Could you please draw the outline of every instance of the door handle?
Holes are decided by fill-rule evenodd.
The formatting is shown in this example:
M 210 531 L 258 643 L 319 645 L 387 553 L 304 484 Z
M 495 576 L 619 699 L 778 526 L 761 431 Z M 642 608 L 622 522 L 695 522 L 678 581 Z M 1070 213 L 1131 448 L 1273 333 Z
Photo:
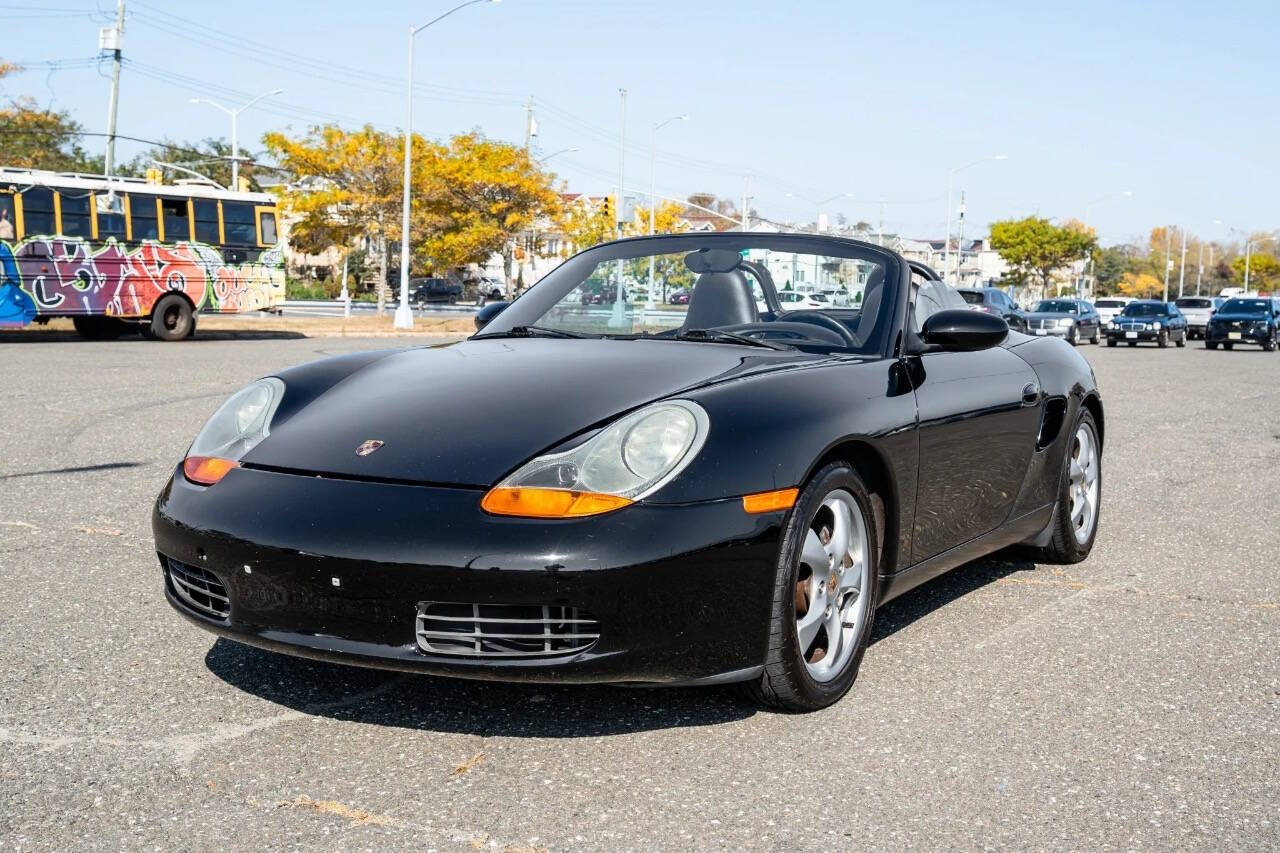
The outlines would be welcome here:
M 1037 383 L 1029 383 L 1022 389 L 1022 406 L 1032 406 L 1037 404 L 1040 399 L 1040 390 Z

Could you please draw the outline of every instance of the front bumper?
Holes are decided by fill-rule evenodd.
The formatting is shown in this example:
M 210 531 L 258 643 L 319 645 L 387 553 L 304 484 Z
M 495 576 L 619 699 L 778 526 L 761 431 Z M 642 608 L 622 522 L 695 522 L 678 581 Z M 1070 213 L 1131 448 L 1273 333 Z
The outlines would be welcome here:
M 738 499 L 683 505 L 640 504 L 596 518 L 554 521 L 491 517 L 479 510 L 480 490 L 338 480 L 251 469 L 235 469 L 212 488 L 193 486 L 178 471 L 157 499 L 152 521 L 158 554 L 214 574 L 226 588 L 230 615 L 220 620 L 192 610 L 164 582 L 169 603 L 198 626 L 231 639 L 280 652 L 348 664 L 474 678 L 574 683 L 599 682 L 677 683 L 737 680 L 755 675 L 764 659 L 783 514 L 747 515 Z M 414 627 L 419 602 L 570 606 L 588 611 L 599 620 L 599 639 L 582 652 L 554 658 L 463 658 L 429 655 L 419 650 Z
M 1061 327 L 1056 326 L 1045 328 L 1029 328 L 1025 334 L 1036 336 L 1052 336 L 1064 338 L 1068 338 L 1075 326 Z
M 1105 333 L 1108 341 L 1127 342 L 1156 342 L 1161 334 L 1168 330 L 1118 330 L 1108 329 Z
M 1271 339 L 1273 332 L 1269 329 L 1224 329 L 1220 327 L 1207 327 L 1205 334 L 1205 340 L 1209 343 L 1215 343 L 1250 344 L 1261 345 Z

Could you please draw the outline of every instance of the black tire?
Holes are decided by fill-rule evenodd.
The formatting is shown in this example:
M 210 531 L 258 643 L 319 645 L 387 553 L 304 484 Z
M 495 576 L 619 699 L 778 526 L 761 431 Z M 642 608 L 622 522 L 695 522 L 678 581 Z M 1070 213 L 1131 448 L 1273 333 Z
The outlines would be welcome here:
M 1137 342 L 1135 341 L 1127 341 L 1127 345 L 1130 347 L 1135 347 L 1137 346 Z
M 1231 342 L 1226 342 L 1222 344 L 1224 350 L 1230 351 L 1234 349 L 1234 344 Z
M 78 335 L 88 340 L 115 340 L 131 331 L 128 323 L 113 317 L 101 316 L 75 316 L 73 320 L 73 325 Z
M 1263 350 L 1268 352 L 1275 351 L 1276 347 L 1276 339 L 1274 335 L 1272 337 L 1264 341 L 1262 345 Z
M 1091 338 L 1091 343 L 1096 346 L 1100 344 L 1100 335 L 1098 330 L 1095 330 Z
M 872 632 L 879 591 L 879 556 L 883 545 L 881 528 L 882 506 L 870 495 L 855 470 L 841 461 L 823 467 L 807 483 L 786 518 L 779 556 L 764 671 L 760 678 L 740 685 L 747 696 L 757 703 L 787 711 L 800 712 L 819 710 L 839 700 L 852 686 Z M 868 534 L 869 588 L 862 590 L 862 595 L 870 597 L 871 604 L 861 635 L 855 639 L 855 648 L 843 671 L 829 682 L 818 682 L 810 674 L 803 659 L 796 630 L 796 590 L 800 567 L 800 555 L 809 526 L 828 494 L 841 488 L 854 497 Z
M 1175 342 L 1175 345 L 1179 348 L 1185 347 L 1187 340 L 1187 335 L 1184 331 Z
M 194 317 L 191 305 L 184 296 L 171 293 L 163 297 L 155 303 L 150 320 L 151 337 L 164 341 L 179 341 L 191 336 L 195 327 Z
M 1217 342 L 1213 342 L 1206 340 L 1205 343 L 1205 348 L 1209 350 L 1215 350 L 1219 347 Z
M 1075 436 L 1082 423 L 1088 423 L 1096 440 L 1098 435 L 1097 425 L 1090 411 L 1082 404 L 1070 431 L 1066 435 L 1057 501 L 1052 522 L 1052 537 L 1048 545 L 1034 550 L 1038 561 L 1065 564 L 1077 563 L 1087 558 L 1096 539 L 1100 516 L 1096 516 L 1090 536 L 1084 544 L 1078 542 L 1070 519 L 1069 500 L 1069 461 L 1075 450 Z M 1096 512 L 1100 513 L 1103 489 L 1102 447 L 1099 441 L 1098 450 L 1098 508 Z
M 1112 338 L 1108 338 L 1107 343 L 1107 347 L 1114 347 L 1118 346 L 1118 341 Z
M 1169 333 L 1163 330 L 1157 334 L 1157 346 L 1161 348 L 1167 348 L 1169 341 Z
M 1080 335 L 1078 326 L 1073 326 L 1068 337 L 1068 341 L 1073 347 L 1080 345 Z

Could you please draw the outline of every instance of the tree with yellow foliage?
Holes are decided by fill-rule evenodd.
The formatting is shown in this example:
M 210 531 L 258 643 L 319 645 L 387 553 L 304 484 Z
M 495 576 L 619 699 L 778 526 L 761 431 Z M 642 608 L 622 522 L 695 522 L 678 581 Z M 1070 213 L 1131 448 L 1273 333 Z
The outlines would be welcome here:
M 585 197 L 580 197 L 563 205 L 559 225 L 560 229 L 576 252 L 617 238 L 617 231 L 613 216 L 606 211 L 605 205 L 596 203 Z
M 1138 298 L 1152 298 L 1163 292 L 1163 281 L 1148 273 L 1131 271 L 1123 273 L 1116 285 L 1116 290 L 1120 295 Z

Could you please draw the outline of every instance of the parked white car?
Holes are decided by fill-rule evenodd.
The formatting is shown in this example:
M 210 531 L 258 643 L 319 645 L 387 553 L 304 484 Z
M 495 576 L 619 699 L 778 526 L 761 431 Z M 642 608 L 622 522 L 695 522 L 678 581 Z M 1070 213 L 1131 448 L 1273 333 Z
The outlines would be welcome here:
M 812 310 L 832 307 L 829 302 L 816 299 L 814 295 L 790 291 L 782 291 L 777 294 L 783 311 L 805 309 Z
M 1109 296 L 1095 299 L 1093 303 L 1094 307 L 1101 319 L 1104 328 L 1112 320 L 1130 303 L 1136 300 L 1130 297 Z
M 1209 320 L 1223 301 L 1220 297 L 1182 297 L 1175 300 L 1177 306 L 1186 318 L 1188 325 L 1188 337 L 1192 339 L 1199 338 L 1204 338 Z

